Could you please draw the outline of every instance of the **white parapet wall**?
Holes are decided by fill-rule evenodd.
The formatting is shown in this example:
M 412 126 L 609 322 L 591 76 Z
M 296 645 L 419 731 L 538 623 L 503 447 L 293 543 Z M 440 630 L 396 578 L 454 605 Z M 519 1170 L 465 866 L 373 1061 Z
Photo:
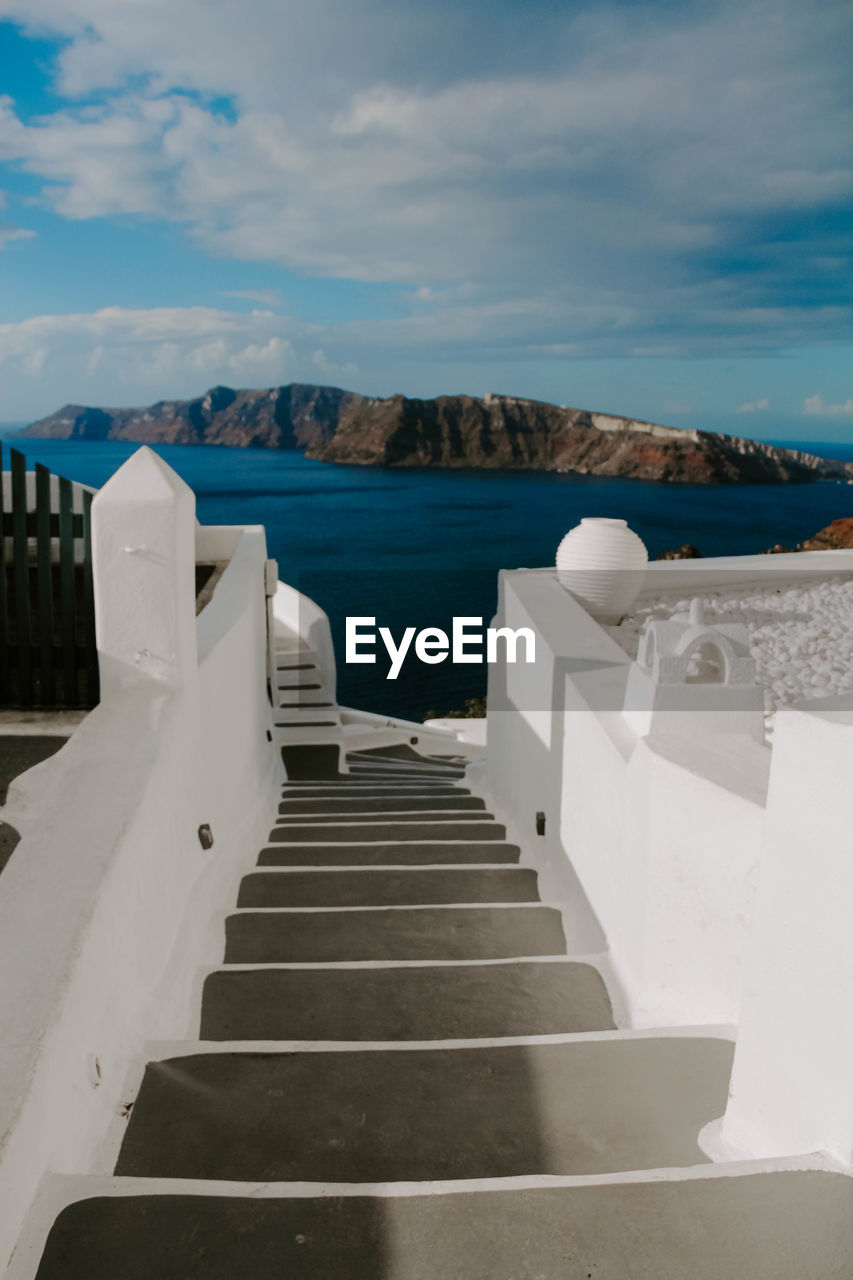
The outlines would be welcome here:
M 851 834 L 853 827 L 853 694 L 806 704 L 779 712 L 754 924 L 729 1101 L 719 1140 L 708 1151 L 724 1158 L 826 1151 L 849 1168 L 853 1167 L 853 867 Z
M 128 1071 L 147 1041 L 195 1036 L 193 988 L 199 966 L 219 961 L 223 941 L 212 923 L 270 822 L 277 765 L 270 737 L 272 714 L 267 692 L 264 530 L 251 527 L 212 537 L 220 553 L 234 549 L 209 604 L 195 620 L 191 571 L 197 534 L 192 494 L 149 450 L 140 450 L 103 489 L 94 503 L 95 586 L 102 668 L 108 675 L 103 699 L 60 752 L 13 784 L 4 815 L 23 836 L 0 879 L 0 1027 L 0 1270 L 11 1252 L 24 1214 L 46 1172 L 110 1172 L 108 1135 L 125 1101 Z M 203 848 L 198 829 L 210 827 L 213 847 Z
M 731 1023 L 738 1018 L 771 752 L 748 734 L 698 732 L 690 717 L 670 721 L 669 730 L 640 737 L 623 711 L 631 659 L 560 585 L 553 570 L 524 570 L 501 574 L 498 626 L 532 626 L 537 636 L 536 663 L 492 667 L 489 691 L 488 769 L 490 790 L 509 821 L 527 840 L 536 839 L 537 813 L 543 822 L 542 857 L 555 890 L 567 903 L 566 926 L 579 929 L 590 950 L 596 949 L 591 916 L 598 922 L 601 949 L 607 948 L 620 985 L 625 1020 L 635 1026 Z

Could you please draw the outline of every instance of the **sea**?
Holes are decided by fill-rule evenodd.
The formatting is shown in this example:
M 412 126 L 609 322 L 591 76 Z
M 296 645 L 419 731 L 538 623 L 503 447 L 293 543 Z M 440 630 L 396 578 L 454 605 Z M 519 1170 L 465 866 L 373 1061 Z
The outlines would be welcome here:
M 266 527 L 269 555 L 279 562 L 279 576 L 318 602 L 330 617 L 338 661 L 338 696 L 342 704 L 417 720 L 458 709 L 487 690 L 484 665 L 424 665 L 411 657 L 396 680 L 388 680 L 384 648 L 375 665 L 349 665 L 343 662 L 345 617 L 373 618 L 398 638 L 407 626 L 450 629 L 453 616 L 481 617 L 487 627 L 496 609 L 498 572 L 503 569 L 552 565 L 560 538 L 584 516 L 624 517 L 647 545 L 651 559 L 666 549 L 692 542 L 705 556 L 756 553 L 776 544 L 795 545 L 838 517 L 853 515 L 853 486 L 843 482 L 783 485 L 705 487 L 548 473 L 471 470 L 387 470 L 316 462 L 297 452 L 165 445 L 156 449 L 196 492 L 198 519 L 205 524 L 262 524 Z M 7 439 L 3 451 L 11 444 L 60 475 L 100 487 L 138 446 L 122 443 Z M 785 443 L 827 456 L 853 460 L 853 446 Z

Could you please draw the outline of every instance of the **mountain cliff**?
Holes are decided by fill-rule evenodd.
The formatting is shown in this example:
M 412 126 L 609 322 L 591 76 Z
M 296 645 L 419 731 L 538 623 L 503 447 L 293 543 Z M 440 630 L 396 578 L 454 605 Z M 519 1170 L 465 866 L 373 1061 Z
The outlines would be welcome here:
M 71 404 L 26 427 L 20 434 L 24 436 L 63 439 L 136 441 L 142 443 L 215 444 L 237 447 L 318 448 L 335 433 L 342 408 L 365 398 L 337 388 L 298 384 L 260 390 L 236 390 L 222 386 L 213 387 L 205 395 L 191 400 L 158 402 L 146 408 L 103 409 Z
M 28 427 L 20 434 L 50 438 L 115 439 L 153 443 L 207 443 L 244 447 L 299 448 L 321 461 L 393 467 L 461 467 L 547 470 L 698 484 L 781 482 L 853 477 L 853 466 L 749 440 L 697 430 L 689 431 L 531 400 L 488 394 L 481 398 L 461 395 L 421 400 L 398 395 L 378 400 L 331 387 L 294 384 L 260 391 L 216 387 L 194 401 L 162 401 L 145 409 L 99 409 L 71 404 Z

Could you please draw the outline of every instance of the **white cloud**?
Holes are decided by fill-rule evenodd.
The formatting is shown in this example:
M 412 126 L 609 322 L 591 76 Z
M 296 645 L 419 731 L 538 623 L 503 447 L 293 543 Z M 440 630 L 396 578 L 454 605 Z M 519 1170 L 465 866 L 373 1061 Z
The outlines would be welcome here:
M 5 220 L 0 219 L 0 250 L 9 242 L 35 238 L 36 233 L 31 230 L 21 228 Z M 0 189 L 0 211 L 5 209 L 8 203 L 5 193 Z
M 814 395 L 805 399 L 803 411 L 806 415 L 833 418 L 853 416 L 853 398 L 837 403 L 826 403 L 820 395 Z
M 18 227 L 5 222 L 0 221 L 0 250 L 9 242 L 32 239 L 37 234 L 31 230 Z
M 262 288 L 251 290 L 222 290 L 222 296 L 253 301 L 271 308 L 279 308 L 284 304 L 279 290 L 275 288 Z
M 770 403 L 769 398 L 765 397 L 752 401 L 746 401 L 739 405 L 735 412 L 739 414 L 744 414 L 767 411 L 770 407 Z
M 845 11 L 835 0 L 824 0 L 806 13 L 791 0 L 774 5 L 774 22 L 766 21 L 765 0 L 711 6 L 706 10 L 574 11 L 536 2 L 526 24 L 509 9 L 492 23 L 487 44 L 461 37 L 484 28 L 479 6 L 401 6 L 386 0 L 247 0 L 151 0 L 131 6 L 99 0 L 3 0 L 7 16 L 68 38 L 59 60 L 59 86 L 67 95 L 109 90 L 97 105 L 68 107 L 36 122 L 21 122 L 8 99 L 0 114 L 0 153 L 44 180 L 44 198 L 66 217 L 83 218 L 121 213 L 177 219 L 214 252 L 352 279 L 399 282 L 435 292 L 466 279 L 490 295 L 574 286 L 658 295 L 672 316 L 683 314 L 679 292 L 700 274 L 707 289 L 726 275 L 713 253 L 757 234 L 737 221 L 770 212 L 792 216 L 853 191 L 853 172 L 839 163 L 852 123 L 842 98 L 844 62 L 834 63 Z M 766 307 L 760 271 L 732 290 L 730 314 Z M 801 245 L 779 242 L 767 278 L 801 269 Z
M 286 380 L 296 357 L 287 326 L 295 333 L 294 323 L 258 310 L 249 315 L 205 307 L 138 309 L 112 307 L 89 313 L 36 316 L 21 322 L 0 324 L 0 366 L 6 379 L 15 374 L 26 380 L 37 376 L 44 387 L 56 385 L 58 398 L 92 401 L 92 378 L 121 402 L 163 394 L 197 394 L 208 382 L 273 383 Z M 304 331 L 311 342 L 310 327 Z

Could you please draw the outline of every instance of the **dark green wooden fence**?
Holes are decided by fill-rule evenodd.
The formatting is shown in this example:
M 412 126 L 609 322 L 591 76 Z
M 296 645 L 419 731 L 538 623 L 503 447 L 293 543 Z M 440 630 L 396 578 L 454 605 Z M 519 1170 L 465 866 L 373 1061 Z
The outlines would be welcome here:
M 52 499 L 51 473 L 44 465 L 35 464 L 35 497 L 28 504 L 26 458 L 18 450 L 8 449 L 10 481 L 6 495 L 0 483 L 0 672 L 0 708 L 90 708 L 98 702 L 98 680 L 91 551 L 91 493 L 82 492 L 82 511 L 73 511 L 74 488 L 70 480 L 57 476 L 57 495 Z M 0 444 L 0 474 L 4 467 L 3 448 Z

